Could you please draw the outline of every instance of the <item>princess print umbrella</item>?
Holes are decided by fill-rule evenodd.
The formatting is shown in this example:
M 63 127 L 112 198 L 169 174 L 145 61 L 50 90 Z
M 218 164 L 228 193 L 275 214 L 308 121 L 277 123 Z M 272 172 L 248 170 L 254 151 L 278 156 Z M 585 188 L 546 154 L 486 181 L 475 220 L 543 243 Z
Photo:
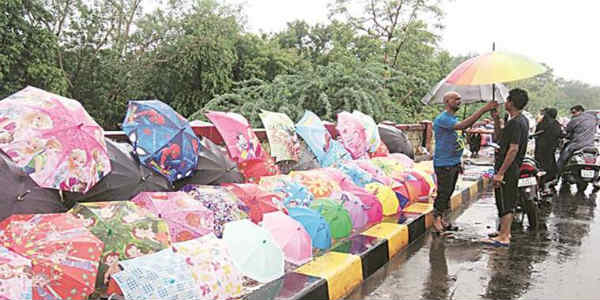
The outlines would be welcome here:
M 266 159 L 266 154 L 263 150 L 259 141 L 246 119 L 240 114 L 229 112 L 208 112 L 205 115 L 215 126 L 221 135 L 232 159 L 239 163 L 252 160 L 262 160 Z
M 351 154 L 353 159 L 365 158 L 370 147 L 368 143 L 366 130 L 361 121 L 354 115 L 347 112 L 340 112 L 337 117 L 337 128 L 343 144 L 346 149 Z

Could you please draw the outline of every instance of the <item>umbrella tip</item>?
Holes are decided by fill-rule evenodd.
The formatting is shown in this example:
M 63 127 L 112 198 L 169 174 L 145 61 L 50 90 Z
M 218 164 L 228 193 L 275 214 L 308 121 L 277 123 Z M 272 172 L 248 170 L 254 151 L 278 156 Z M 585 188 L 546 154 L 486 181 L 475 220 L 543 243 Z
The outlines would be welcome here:
M 266 244 L 267 241 L 266 240 L 262 240 L 262 243 L 265 244 Z

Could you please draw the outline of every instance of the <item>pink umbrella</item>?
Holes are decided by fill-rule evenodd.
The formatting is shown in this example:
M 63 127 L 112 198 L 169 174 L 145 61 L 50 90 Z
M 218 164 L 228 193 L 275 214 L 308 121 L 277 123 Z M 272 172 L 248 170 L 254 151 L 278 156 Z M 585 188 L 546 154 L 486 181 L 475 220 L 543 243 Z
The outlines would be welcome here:
M 357 166 L 367 172 L 373 176 L 375 180 L 387 186 L 392 187 L 396 185 L 393 179 L 385 174 L 383 171 L 369 160 L 357 160 L 352 162 Z
M 232 159 L 239 163 L 256 159 L 263 160 L 267 159 L 267 155 L 263 150 L 259 141 L 246 119 L 240 114 L 229 112 L 208 112 L 205 115 L 215 126 L 223 138 Z
M 406 155 L 402 153 L 392 153 L 394 154 L 389 154 L 387 157 L 397 161 L 399 162 L 408 169 L 412 169 L 413 168 L 415 164 L 413 160 L 409 157 Z
M 145 208 L 166 221 L 169 227 L 170 235 L 176 243 L 199 237 L 212 232 L 214 224 L 214 216 L 213 212 L 204 206 L 190 195 L 184 192 L 145 192 L 138 195 L 131 200 L 139 206 Z
M 367 140 L 367 136 L 365 127 L 362 124 L 360 119 L 353 115 L 347 112 L 340 112 L 337 117 L 338 119 L 336 128 L 338 131 L 344 146 L 352 156 L 353 159 L 366 158 L 370 146 Z
M 272 212 L 264 215 L 262 226 L 271 233 L 275 241 L 283 251 L 286 260 L 297 265 L 301 265 L 311 260 L 312 258 L 312 246 L 311 237 L 301 223 L 281 212 Z
M 358 197 L 353 194 L 349 192 L 342 192 L 332 195 L 332 198 L 341 203 L 348 212 L 352 220 L 352 224 L 354 229 L 359 229 L 364 227 L 369 221 L 368 213 L 369 209 Z
M 111 171 L 111 167 L 105 142 L 103 129 L 92 119 L 79 102 L 32 87 L 28 87 L 0 101 L 0 148 L 41 187 L 84 193 L 90 189 L 107 174 Z

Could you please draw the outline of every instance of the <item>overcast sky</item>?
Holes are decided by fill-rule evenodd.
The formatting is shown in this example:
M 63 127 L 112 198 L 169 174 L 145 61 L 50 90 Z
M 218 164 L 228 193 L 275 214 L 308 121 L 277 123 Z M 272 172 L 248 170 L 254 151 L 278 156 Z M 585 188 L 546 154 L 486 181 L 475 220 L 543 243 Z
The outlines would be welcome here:
M 446 13 L 440 46 L 455 55 L 473 53 L 483 53 L 491 50 L 492 42 L 496 42 L 496 49 L 520 53 L 538 61 L 546 63 L 554 69 L 555 75 L 570 79 L 574 79 L 600 86 L 600 0 L 577 0 L 565 1 L 543 0 L 456 0 L 442 5 Z M 228 3 L 246 3 L 249 30 L 255 32 L 263 31 L 268 32 L 279 31 L 285 28 L 286 22 L 302 18 L 311 24 L 327 22 L 327 0 L 229 0 Z

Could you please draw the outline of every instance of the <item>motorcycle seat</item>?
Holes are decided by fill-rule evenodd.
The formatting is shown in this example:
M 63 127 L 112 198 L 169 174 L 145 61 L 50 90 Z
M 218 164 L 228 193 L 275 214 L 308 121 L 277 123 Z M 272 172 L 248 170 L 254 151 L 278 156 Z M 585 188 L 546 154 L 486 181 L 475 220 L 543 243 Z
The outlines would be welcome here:
M 582 149 L 576 152 L 580 153 L 584 153 L 589 154 L 598 155 L 599 153 L 598 149 L 595 147 L 587 147 Z

